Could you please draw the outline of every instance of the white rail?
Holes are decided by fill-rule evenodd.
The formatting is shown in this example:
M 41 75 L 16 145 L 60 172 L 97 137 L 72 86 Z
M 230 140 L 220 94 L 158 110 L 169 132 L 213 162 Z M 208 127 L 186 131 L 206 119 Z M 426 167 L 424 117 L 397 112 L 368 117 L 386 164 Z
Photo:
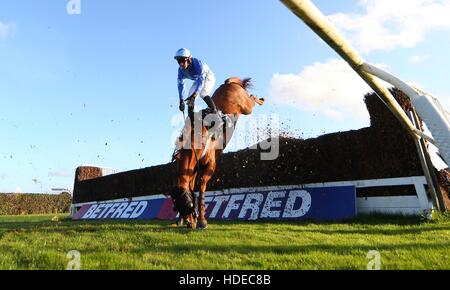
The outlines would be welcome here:
M 434 140 L 430 140 L 430 138 L 424 134 L 427 140 L 436 145 L 447 164 L 450 162 L 450 124 L 442 107 L 437 106 L 438 101 L 430 95 L 425 93 L 421 90 L 412 87 L 403 81 L 396 77 L 374 66 L 367 63 L 363 63 L 362 68 L 363 70 L 395 86 L 408 95 L 414 107 L 417 111 L 419 115 L 424 121 L 430 131 L 434 135 Z
M 441 197 L 439 192 L 435 189 L 432 178 L 432 169 L 428 168 L 422 155 L 422 150 L 426 150 L 420 143 L 420 137 L 435 143 L 446 161 L 449 162 L 450 156 L 450 132 L 447 120 L 445 114 L 440 114 L 436 106 L 425 97 L 423 97 L 413 89 L 409 88 L 406 93 L 413 93 L 414 97 L 416 101 L 414 105 L 417 111 L 422 111 L 422 119 L 430 124 L 429 128 L 437 142 L 416 128 L 414 124 L 408 117 L 387 88 L 383 86 L 379 80 L 368 71 L 374 73 L 374 69 L 364 62 L 360 55 L 356 51 L 342 36 L 334 27 L 330 22 L 310 0 L 280 0 L 283 4 L 302 20 L 307 25 L 345 60 L 375 92 L 391 111 L 394 115 L 413 137 L 418 150 L 424 172 L 427 179 L 430 193 L 436 201 Z M 381 74 L 405 88 L 404 83 L 390 75 Z M 436 205 L 440 211 L 445 211 L 445 205 L 439 201 Z
M 302 20 L 343 58 L 365 81 L 374 91 L 400 121 L 404 125 L 407 127 L 408 131 L 416 136 L 417 134 L 417 130 L 395 99 L 386 87 L 383 86 L 380 81 L 370 74 L 362 70 L 363 60 L 358 53 L 342 36 L 329 21 L 311 1 L 307 0 L 279 0 L 285 5 L 296 15 Z
M 400 121 L 414 136 L 424 138 L 436 144 L 447 163 L 450 163 L 450 126 L 446 114 L 442 112 L 427 96 L 409 86 L 399 79 L 364 62 L 362 58 L 353 47 L 349 44 L 320 11 L 310 0 L 279 0 L 285 5 L 296 15 L 302 20 L 329 45 L 359 74 L 376 93 Z M 413 124 L 389 91 L 373 75 L 393 84 L 406 93 L 411 99 L 414 106 L 435 138 L 433 139 L 418 130 Z

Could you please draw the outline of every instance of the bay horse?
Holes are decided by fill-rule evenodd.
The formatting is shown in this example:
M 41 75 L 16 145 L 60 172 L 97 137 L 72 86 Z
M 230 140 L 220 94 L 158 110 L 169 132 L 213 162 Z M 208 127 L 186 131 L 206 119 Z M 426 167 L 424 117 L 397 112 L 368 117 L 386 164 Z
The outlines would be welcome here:
M 213 114 L 207 109 L 187 117 L 185 123 L 181 137 L 177 141 L 177 147 L 172 160 L 177 163 L 177 184 L 170 194 L 174 205 L 174 210 L 179 212 L 180 216 L 175 226 L 182 226 L 185 220 L 188 228 L 195 229 L 195 228 L 204 229 L 208 226 L 205 216 L 206 207 L 205 202 L 205 196 L 207 185 L 216 170 L 216 161 L 231 139 L 238 119 L 240 115 L 251 115 L 256 104 L 262 106 L 265 100 L 249 94 L 247 90 L 252 87 L 251 78 L 243 79 L 233 77 L 226 80 L 214 93 L 212 98 L 218 110 L 227 117 L 224 121 L 217 114 Z M 199 194 L 198 201 L 194 193 L 197 176 L 199 177 Z M 197 216 L 196 206 L 198 210 Z

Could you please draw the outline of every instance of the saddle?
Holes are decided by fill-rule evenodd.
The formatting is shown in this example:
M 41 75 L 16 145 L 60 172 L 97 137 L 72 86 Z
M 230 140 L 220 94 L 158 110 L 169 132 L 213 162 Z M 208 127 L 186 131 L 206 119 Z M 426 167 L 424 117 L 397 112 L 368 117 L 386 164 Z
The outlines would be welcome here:
M 224 114 L 220 111 L 214 113 L 208 108 L 201 111 L 189 114 L 189 118 L 193 127 L 198 126 L 196 122 L 201 122 L 201 124 L 208 132 L 206 137 L 206 141 L 203 152 L 200 159 L 204 157 L 212 142 L 217 141 L 221 142 L 224 149 L 228 141 L 227 134 L 230 133 L 228 129 L 231 129 L 231 135 L 234 130 L 233 128 L 235 124 L 228 114 Z M 172 161 L 176 160 L 176 155 L 179 151 L 176 150 L 173 155 Z M 179 142 L 183 142 L 184 135 L 179 137 Z
M 222 129 L 224 135 L 225 137 L 226 129 L 230 128 L 234 125 L 232 120 L 231 119 L 227 114 L 223 114 L 221 111 L 217 111 L 217 113 L 214 113 L 208 108 L 201 111 L 201 113 L 202 119 L 204 123 L 203 124 L 208 131 L 210 131 L 212 137 L 214 141 L 216 137 L 218 132 L 214 132 L 217 130 Z
M 222 120 L 223 124 L 227 125 L 228 122 L 231 122 L 231 120 L 228 115 L 222 113 L 222 111 L 217 111 L 217 113 L 212 112 L 209 108 L 208 108 L 201 111 L 203 121 L 205 118 L 216 115 L 218 116 L 217 120 L 213 120 L 213 122 L 217 121 L 221 122 Z M 212 123 L 210 126 L 206 126 L 208 129 L 214 126 L 216 124 Z

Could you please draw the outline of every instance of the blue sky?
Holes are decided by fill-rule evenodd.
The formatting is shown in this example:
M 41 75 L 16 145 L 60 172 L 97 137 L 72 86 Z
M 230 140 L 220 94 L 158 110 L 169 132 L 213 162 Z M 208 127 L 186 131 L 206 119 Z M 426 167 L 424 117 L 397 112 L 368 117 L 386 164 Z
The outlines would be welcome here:
M 81 15 L 69 15 L 66 10 L 67 0 L 0 0 L 0 192 L 42 192 L 54 187 L 72 188 L 76 166 L 87 164 L 111 167 L 123 171 L 151 166 L 169 162 L 174 147 L 172 138 L 179 128 L 181 115 L 178 110 L 176 81 L 177 65 L 172 56 L 179 47 L 186 47 L 211 67 L 218 81 L 216 87 L 230 76 L 252 77 L 255 84 L 254 94 L 267 99 L 265 106 L 255 109 L 255 114 L 279 115 L 281 125 L 306 138 L 325 133 L 357 129 L 370 125 L 362 102 L 363 94 L 369 90 L 339 59 L 335 53 L 278 1 L 273 0 L 218 1 L 214 0 L 132 1 L 81 0 Z M 450 1 L 401 0 L 333 1 L 312 1 L 322 10 L 356 47 L 367 61 L 378 65 L 408 81 L 418 84 L 438 97 L 447 109 L 450 103 L 448 80 L 450 73 L 450 19 L 440 15 L 450 11 Z

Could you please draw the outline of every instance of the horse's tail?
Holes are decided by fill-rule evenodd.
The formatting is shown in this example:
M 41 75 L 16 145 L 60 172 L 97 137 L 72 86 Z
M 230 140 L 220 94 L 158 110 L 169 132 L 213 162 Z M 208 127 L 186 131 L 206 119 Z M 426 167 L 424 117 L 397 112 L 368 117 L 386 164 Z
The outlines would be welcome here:
M 245 90 L 250 89 L 253 87 L 252 79 L 250 78 L 246 78 L 242 80 L 242 86 Z
M 225 82 L 225 84 L 237 84 L 239 85 L 246 90 L 251 89 L 253 86 L 251 79 L 252 78 L 246 78 L 242 80 L 241 79 L 236 77 L 234 77 L 227 79 Z

